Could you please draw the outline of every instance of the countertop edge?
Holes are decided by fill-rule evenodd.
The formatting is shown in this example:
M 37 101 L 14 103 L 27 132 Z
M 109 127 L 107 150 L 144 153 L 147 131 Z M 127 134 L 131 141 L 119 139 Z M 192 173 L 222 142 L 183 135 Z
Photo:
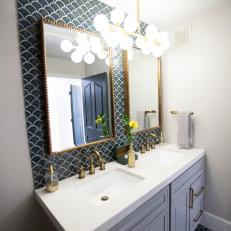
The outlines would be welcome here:
M 38 202 L 47 215 L 51 220 L 54 225 L 57 229 L 59 231 L 63 231 L 65 230 L 63 226 L 60 223 L 50 211 L 47 207 L 46 205 L 39 196 L 38 194 L 39 193 L 35 191 L 34 193 L 36 201 Z

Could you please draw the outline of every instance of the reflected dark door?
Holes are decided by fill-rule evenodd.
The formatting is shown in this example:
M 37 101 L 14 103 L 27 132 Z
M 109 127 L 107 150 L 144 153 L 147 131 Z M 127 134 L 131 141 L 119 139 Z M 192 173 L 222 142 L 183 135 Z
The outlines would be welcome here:
M 85 128 L 85 138 L 86 142 L 90 142 L 99 140 L 103 138 L 103 134 L 101 126 L 97 126 L 95 122 L 97 116 L 101 113 L 106 114 L 106 115 L 108 119 L 108 108 L 107 77 L 107 73 L 105 72 L 106 73 L 102 73 L 89 77 L 83 78 L 82 81 L 83 103 L 84 116 Z
M 79 145 L 84 144 L 84 122 L 82 105 L 81 86 L 72 85 L 71 83 L 70 87 L 71 103 L 72 122 L 73 134 L 73 139 L 75 146 Z

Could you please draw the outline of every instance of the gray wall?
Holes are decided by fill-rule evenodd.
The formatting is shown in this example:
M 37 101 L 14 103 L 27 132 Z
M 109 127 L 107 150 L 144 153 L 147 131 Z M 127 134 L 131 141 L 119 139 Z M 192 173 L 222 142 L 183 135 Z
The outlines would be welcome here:
M 17 19 L 16 0 L 0 0 L 0 19 L 1 23 L 0 30 L 0 230 L 7 231 L 25 231 L 30 230 L 37 231 L 41 231 L 45 230 L 45 218 L 40 208 L 34 200 L 33 195 L 33 186 L 31 164 L 28 147 L 24 110 L 22 82 L 17 30 Z

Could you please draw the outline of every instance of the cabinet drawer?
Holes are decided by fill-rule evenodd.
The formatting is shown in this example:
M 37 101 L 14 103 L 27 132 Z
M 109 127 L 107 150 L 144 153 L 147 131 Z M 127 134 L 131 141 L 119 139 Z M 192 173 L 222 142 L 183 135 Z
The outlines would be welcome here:
M 203 173 L 204 169 L 204 158 L 203 158 L 200 160 L 187 170 L 174 181 L 172 182 L 171 187 L 171 195 L 172 201 L 176 199 L 175 198 L 181 194 L 180 191 L 185 190 L 185 188 L 188 188 L 189 190 L 190 185 Z
M 169 206 L 169 186 L 168 186 L 162 190 L 143 204 L 133 212 L 109 230 L 112 231 L 128 231 L 133 230 L 134 227 L 138 224 L 142 222 L 145 218 L 149 217 L 149 215 L 154 213 L 159 214 L 165 209 Z
M 193 208 L 190 209 L 190 230 L 195 230 L 195 229 L 197 226 L 201 221 L 203 214 L 203 196 L 204 194 L 203 191 L 193 203 Z
M 204 178 L 204 174 L 201 175 L 201 176 L 196 179 L 197 180 L 193 182 L 190 187 L 190 196 L 191 202 L 189 203 L 191 203 L 190 207 L 192 207 L 195 200 L 196 200 L 201 196 L 199 195 L 203 194 L 205 188 L 204 184 L 205 182 Z

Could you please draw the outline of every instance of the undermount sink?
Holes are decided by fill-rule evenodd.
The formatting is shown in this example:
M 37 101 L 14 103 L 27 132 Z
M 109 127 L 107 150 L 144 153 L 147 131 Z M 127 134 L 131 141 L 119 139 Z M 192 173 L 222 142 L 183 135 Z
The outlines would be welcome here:
M 116 168 L 109 172 L 106 172 L 89 182 L 83 185 L 79 188 L 78 189 L 79 193 L 83 194 L 85 198 L 95 205 L 102 205 L 115 198 L 121 195 L 123 191 L 129 190 L 132 188 L 131 187 L 137 184 L 145 179 L 145 178 L 136 174 L 131 173 L 125 170 L 118 168 Z
M 167 165 L 174 163 L 176 161 L 177 161 L 185 156 L 185 153 L 162 149 L 155 149 L 149 156 L 147 153 L 147 157 L 146 160 L 149 161 L 150 164 L 154 164 Z

